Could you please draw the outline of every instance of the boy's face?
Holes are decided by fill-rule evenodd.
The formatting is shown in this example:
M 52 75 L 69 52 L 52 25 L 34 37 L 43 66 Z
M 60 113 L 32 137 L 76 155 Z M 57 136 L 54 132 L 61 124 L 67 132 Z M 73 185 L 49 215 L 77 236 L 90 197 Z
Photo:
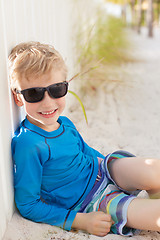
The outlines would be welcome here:
M 27 115 L 27 119 L 32 123 L 37 126 L 47 131 L 52 131 L 56 130 L 59 126 L 59 124 L 57 121 L 60 115 L 63 111 L 65 107 L 65 97 L 57 98 L 51 98 L 48 93 L 49 92 L 45 91 L 44 97 L 41 101 L 34 103 L 30 103 L 25 100 L 22 94 L 14 94 L 14 98 L 17 105 L 20 106 L 24 105 L 24 108 Z M 65 77 L 63 72 L 61 71 L 53 71 L 52 69 L 52 71 L 39 77 L 35 78 L 31 78 L 27 79 L 23 77 L 20 82 L 19 84 L 20 90 L 22 90 L 35 87 L 48 87 L 48 86 L 56 83 L 63 82 L 65 81 Z

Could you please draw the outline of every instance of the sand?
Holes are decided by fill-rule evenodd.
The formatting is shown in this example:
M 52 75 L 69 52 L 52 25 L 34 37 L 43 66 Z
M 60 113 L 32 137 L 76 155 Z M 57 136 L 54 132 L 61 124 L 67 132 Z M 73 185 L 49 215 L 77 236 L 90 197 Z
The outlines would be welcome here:
M 136 56 L 139 61 L 132 63 L 125 64 L 120 67 L 119 76 L 124 80 L 124 84 L 104 84 L 98 91 L 94 99 L 86 98 L 84 103 L 86 107 L 89 125 L 87 126 L 80 108 L 71 108 L 72 112 L 66 113 L 73 121 L 88 144 L 105 154 L 120 149 L 129 151 L 138 156 L 152 157 L 157 158 L 160 156 L 160 131 L 159 127 L 160 115 L 160 36 L 160 30 L 156 28 L 154 39 L 148 39 L 146 29 L 143 29 L 141 36 L 138 35 L 131 31 L 128 31 L 135 46 L 132 52 L 133 56 Z M 77 240 L 90 239 L 120 240 L 121 239 L 152 240 L 160 239 L 160 232 L 143 231 L 138 235 L 131 238 L 110 234 L 102 238 L 81 232 L 68 232 L 58 228 L 44 224 L 40 224 L 34 223 L 21 217 L 19 213 L 15 212 L 4 237 L 3 240 L 55 240 L 73 239 Z M 141 196 L 147 197 L 144 191 Z

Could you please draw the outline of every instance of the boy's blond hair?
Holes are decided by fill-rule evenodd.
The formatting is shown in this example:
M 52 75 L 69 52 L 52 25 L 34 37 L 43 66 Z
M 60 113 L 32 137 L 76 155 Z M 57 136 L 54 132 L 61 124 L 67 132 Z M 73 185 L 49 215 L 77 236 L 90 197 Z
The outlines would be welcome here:
M 17 88 L 18 88 L 21 77 L 25 77 L 27 80 L 30 76 L 31 77 L 39 76 L 44 74 L 47 73 L 53 69 L 63 71 L 65 75 L 66 78 L 67 74 L 67 68 L 63 59 L 59 53 L 54 48 L 54 47 L 46 44 L 42 44 L 38 42 L 28 42 L 24 43 L 21 43 L 14 47 L 11 52 L 9 56 L 9 69 L 10 81 L 11 89 L 13 90 Z

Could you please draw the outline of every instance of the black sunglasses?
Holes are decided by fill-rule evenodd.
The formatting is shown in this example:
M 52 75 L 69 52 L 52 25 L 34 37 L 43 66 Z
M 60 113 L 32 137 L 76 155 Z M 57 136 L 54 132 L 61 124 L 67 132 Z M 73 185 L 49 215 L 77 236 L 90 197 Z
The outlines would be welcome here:
M 47 91 L 50 97 L 53 98 L 60 98 L 66 95 L 68 90 L 68 82 L 64 81 L 65 82 L 62 82 L 50 85 L 50 86 L 42 88 L 40 87 L 31 88 L 25 89 L 21 91 L 20 90 L 16 90 L 14 91 L 18 94 L 22 94 L 25 100 L 30 103 L 35 103 L 40 101 L 44 98 L 44 94 L 46 90 Z

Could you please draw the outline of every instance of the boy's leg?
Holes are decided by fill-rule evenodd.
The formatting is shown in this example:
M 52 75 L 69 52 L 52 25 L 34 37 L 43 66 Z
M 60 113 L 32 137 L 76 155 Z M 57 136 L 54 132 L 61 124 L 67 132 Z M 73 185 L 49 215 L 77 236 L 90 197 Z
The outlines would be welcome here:
M 160 192 L 160 160 L 158 159 L 130 157 L 131 158 L 121 158 L 109 163 L 108 167 L 112 178 L 113 178 L 117 185 L 124 189 L 128 191 L 134 191 L 138 189 L 141 190 L 145 190 L 149 192 L 147 193 L 153 193 Z
M 160 231 L 160 199 L 145 199 L 135 198 L 130 204 L 128 208 L 128 212 L 127 217 L 128 221 L 126 226 L 137 229 L 145 230 Z

